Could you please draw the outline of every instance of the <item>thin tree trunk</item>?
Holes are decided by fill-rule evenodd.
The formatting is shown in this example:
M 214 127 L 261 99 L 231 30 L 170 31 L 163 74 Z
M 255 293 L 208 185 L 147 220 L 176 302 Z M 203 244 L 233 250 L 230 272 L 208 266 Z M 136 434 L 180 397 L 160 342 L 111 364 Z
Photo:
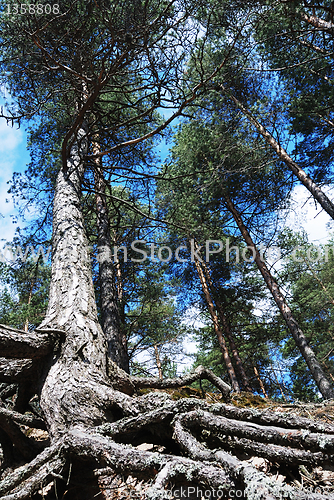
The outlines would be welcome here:
M 259 252 L 233 203 L 228 196 L 224 194 L 225 201 L 228 209 L 231 213 L 240 230 L 245 241 L 249 248 L 252 249 L 255 261 L 285 321 L 294 339 L 296 344 L 305 360 L 316 383 L 320 391 L 324 398 L 329 399 L 334 398 L 334 390 L 327 378 L 320 364 L 316 358 L 314 351 L 308 345 L 306 337 L 295 319 L 290 308 L 286 302 L 277 284 L 266 265 L 263 261 Z
M 244 369 L 243 364 L 241 359 L 236 345 L 234 339 L 230 326 L 228 322 L 223 308 L 216 294 L 208 267 L 203 260 L 202 266 L 212 294 L 213 295 L 217 310 L 219 315 L 220 321 L 229 343 L 236 366 L 238 371 L 245 391 L 252 392 L 249 382 L 248 378 Z
M 277 384 L 282 396 L 285 402 L 286 401 L 288 400 L 286 398 L 284 392 L 281 385 L 279 381 L 275 370 L 274 369 L 272 363 L 271 365 L 272 373 L 273 373 L 276 383 Z
M 121 340 L 123 346 L 123 350 L 126 352 L 128 363 L 129 365 L 130 356 L 129 358 L 127 338 L 125 326 L 125 307 L 123 298 L 124 294 L 124 289 L 123 285 L 121 265 L 118 259 L 115 264 L 116 268 L 117 280 L 117 286 L 118 306 L 120 322 L 120 326 Z
M 158 375 L 160 380 L 163 380 L 162 366 L 161 363 L 159 352 L 157 345 L 155 343 L 154 348 L 155 356 L 157 368 L 158 368 Z
M 39 257 L 36 263 L 33 278 L 32 276 L 32 280 L 29 293 L 27 305 L 28 305 L 28 310 L 29 312 L 29 307 L 31 303 L 33 293 L 33 289 L 36 282 L 38 272 L 38 268 L 41 257 L 41 255 L 39 255 Z M 25 320 L 24 331 L 27 332 L 28 332 L 29 328 L 29 313 Z
M 277 154 L 279 157 L 302 183 L 319 203 L 325 211 L 329 214 L 332 219 L 334 219 L 334 205 L 321 189 L 309 176 L 288 154 L 282 147 L 266 129 L 238 99 L 227 90 L 221 83 L 218 87 L 229 99 L 231 99 L 242 112 L 255 127 L 265 140 Z
M 226 366 L 233 390 L 236 392 L 240 392 L 240 388 L 237 379 L 228 350 L 226 344 L 222 331 L 220 327 L 219 322 L 207 283 L 206 279 L 199 261 L 195 257 L 195 264 L 201 283 L 203 291 L 213 323 L 215 332 L 216 333 L 223 357 Z
M 262 392 L 265 398 L 268 399 L 268 395 L 265 389 L 265 387 L 263 383 L 261 378 L 260 378 L 258 370 L 254 364 L 253 368 L 255 375 L 258 381 Z
M 129 360 L 126 345 L 124 345 L 122 336 L 118 305 L 118 296 L 115 284 L 116 280 L 114 263 L 112 261 L 112 246 L 110 234 L 109 216 L 105 193 L 106 188 L 100 158 L 95 160 L 94 174 L 95 178 L 96 202 L 98 241 L 97 245 L 98 251 L 101 304 L 101 325 L 107 339 L 108 345 L 108 355 L 120 368 L 129 373 Z M 99 145 L 93 141 L 93 154 L 98 154 L 100 151 Z

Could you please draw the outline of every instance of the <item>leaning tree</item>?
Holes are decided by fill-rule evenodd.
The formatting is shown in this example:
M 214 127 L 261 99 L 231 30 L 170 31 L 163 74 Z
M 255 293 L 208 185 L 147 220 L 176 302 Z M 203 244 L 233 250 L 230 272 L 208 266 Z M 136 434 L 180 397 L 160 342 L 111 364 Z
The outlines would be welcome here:
M 121 149 L 124 155 L 137 144 L 162 131 L 172 119 L 154 126 L 153 111 L 172 100 L 177 109 L 173 116 L 179 115 L 221 68 L 217 66 L 210 74 L 202 75 L 195 87 L 189 89 L 182 84 L 184 59 L 199 36 L 205 41 L 204 29 L 210 24 L 199 25 L 193 14 L 204 6 L 198 3 L 150 0 L 143 2 L 63 2 L 52 14 L 19 12 L 14 18 L 15 4 L 10 4 L 9 14 L 2 18 L 3 73 L 18 104 L 18 114 L 7 117 L 17 120 L 38 116 L 39 121 L 53 116 L 56 124 L 63 133 L 61 160 L 54 187 L 53 204 L 52 269 L 48 308 L 43 322 L 31 333 L 4 326 L 0 327 L 0 377 L 1 381 L 0 434 L 3 473 L 0 483 L 0 493 L 5 500 L 32 498 L 114 498 L 117 475 L 138 480 L 136 492 L 140 497 L 159 498 L 169 495 L 172 485 L 197 486 L 229 497 L 236 488 L 244 490 L 246 498 L 325 498 L 327 495 L 310 494 L 275 481 L 243 460 L 244 456 L 263 456 L 274 462 L 296 467 L 300 464 L 322 465 L 332 461 L 334 450 L 334 426 L 305 419 L 237 408 L 224 403 L 211 405 L 200 399 L 173 400 L 166 392 L 139 393 L 141 389 L 177 387 L 205 377 L 221 391 L 227 401 L 230 388 L 210 371 L 202 367 L 182 378 L 164 380 L 129 376 L 108 357 L 108 339 L 98 321 L 87 238 L 82 210 L 82 187 L 87 171 L 98 158 L 105 158 L 103 169 L 111 169 L 115 158 L 110 155 Z M 47 430 L 49 443 L 43 448 L 26 428 Z M 134 137 L 132 127 L 140 122 L 151 129 L 140 136 Z M 143 443 L 158 444 L 157 451 L 149 451 L 137 446 Z M 123 117 L 129 106 L 134 114 L 124 122 Z M 100 121 L 98 137 L 94 126 L 97 115 Z M 136 98 L 138 90 L 146 96 Z M 242 11 L 240 6 L 238 36 Z

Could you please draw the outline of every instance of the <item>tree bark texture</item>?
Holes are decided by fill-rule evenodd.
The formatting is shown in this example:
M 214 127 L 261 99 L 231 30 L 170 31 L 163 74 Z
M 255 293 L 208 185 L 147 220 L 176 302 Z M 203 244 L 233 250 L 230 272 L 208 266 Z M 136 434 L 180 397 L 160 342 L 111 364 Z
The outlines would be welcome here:
M 129 373 L 129 361 L 126 340 L 121 332 L 121 328 L 116 285 L 116 280 L 115 265 L 112 260 L 112 245 L 110 231 L 108 207 L 106 202 L 105 191 L 106 188 L 102 170 L 100 165 L 101 159 L 96 159 L 94 173 L 95 177 L 96 205 L 98 240 L 97 245 L 99 265 L 99 273 L 101 304 L 101 325 L 107 339 L 108 345 L 108 356 L 121 368 Z M 97 145 L 93 142 L 93 153 L 96 154 Z
M 324 398 L 329 399 L 334 398 L 334 389 L 328 380 L 323 370 L 312 349 L 308 344 L 306 337 L 295 319 L 290 308 L 286 302 L 276 282 L 263 260 L 246 227 L 243 222 L 241 217 L 230 198 L 225 193 L 224 195 L 226 206 L 231 213 L 248 247 L 253 250 L 254 258 L 267 286 L 273 297 L 291 333 L 293 338 L 303 357 L 320 391 Z

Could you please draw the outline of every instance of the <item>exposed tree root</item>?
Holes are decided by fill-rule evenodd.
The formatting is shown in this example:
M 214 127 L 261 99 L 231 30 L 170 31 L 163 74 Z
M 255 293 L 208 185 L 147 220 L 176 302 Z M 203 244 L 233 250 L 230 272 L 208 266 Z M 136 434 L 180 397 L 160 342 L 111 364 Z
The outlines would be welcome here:
M 311 500 L 330 498 L 334 498 L 334 495 L 323 495 L 300 491 L 288 485 L 282 485 L 271 479 L 248 464 L 221 450 L 209 450 L 201 443 L 182 425 L 183 421 L 186 416 L 179 416 L 174 420 L 175 431 L 174 435 L 176 439 L 185 451 L 189 453 L 192 458 L 203 461 L 212 461 L 220 463 L 233 479 L 243 483 L 245 492 L 244 496 L 250 500 L 274 500 L 278 498 L 300 499 Z
M 228 399 L 231 391 L 231 387 L 214 374 L 212 371 L 202 366 L 198 366 L 193 373 L 181 377 L 170 379 L 149 378 L 131 377 L 131 380 L 137 390 L 141 388 L 160 388 L 158 389 L 173 388 L 188 385 L 198 380 L 206 379 L 215 385 L 222 393 L 225 399 Z
M 13 498 L 25 498 L 35 491 L 51 474 L 59 472 L 65 463 L 63 451 L 62 440 L 50 446 L 41 453 L 33 460 L 29 463 L 21 467 L 19 467 L 13 472 L 5 477 L 0 483 L 0 495 L 3 495 L 9 492 L 12 492 L 10 496 L 0 497 L 9 499 L 17 489 L 16 494 L 25 495 L 27 496 L 13 496 Z
M 46 430 L 46 426 L 44 420 L 36 417 L 32 415 L 24 414 L 18 413 L 20 412 L 10 410 L 6 408 L 0 408 L 0 423 L 2 418 L 11 418 L 15 422 L 21 424 L 26 425 L 30 427 Z
M 166 392 L 151 392 L 139 397 L 130 397 L 103 384 L 95 383 L 94 388 L 102 409 L 119 407 L 122 411 L 118 420 L 95 426 L 72 425 L 53 443 L 29 463 L 6 475 L 0 483 L 0 496 L 5 500 L 22 500 L 30 498 L 33 494 L 54 479 L 60 479 L 68 463 L 74 459 L 92 463 L 92 469 L 99 467 L 97 482 L 102 486 L 113 482 L 115 478 L 130 476 L 145 484 L 141 498 L 159 499 L 169 497 L 172 488 L 181 485 L 192 486 L 196 485 L 220 492 L 224 498 L 228 498 L 228 491 L 238 488 L 243 491 L 243 497 L 250 500 L 273 499 L 317 500 L 334 499 L 334 495 L 305 491 L 288 484 L 282 484 L 259 470 L 243 459 L 245 452 L 248 456 L 263 457 L 276 464 L 308 467 L 333 463 L 334 451 L 334 425 L 286 414 L 277 414 L 268 410 L 244 409 L 224 404 L 210 404 L 203 400 L 187 398 L 175 401 Z M 18 449 L 24 444 L 32 450 L 31 443 L 21 431 L 17 423 L 43 429 L 43 420 L 30 414 L 23 414 L 1 406 L 0 411 L 0 426 Z M 160 452 L 142 450 L 134 447 L 144 442 L 164 445 Z M 184 385 L 184 378 L 175 384 Z M 195 376 L 208 373 L 201 370 Z M 112 498 L 105 493 L 104 498 Z
M 54 339 L 51 334 L 44 333 L 26 332 L 9 327 L 4 325 L 0 325 L 0 347 L 2 356 L 21 359 L 24 358 L 40 358 L 52 351 L 54 343 Z
M 0 357 L 0 381 L 7 383 L 18 383 L 25 382 L 33 377 L 35 370 L 35 366 L 34 360 L 28 359 L 9 359 Z

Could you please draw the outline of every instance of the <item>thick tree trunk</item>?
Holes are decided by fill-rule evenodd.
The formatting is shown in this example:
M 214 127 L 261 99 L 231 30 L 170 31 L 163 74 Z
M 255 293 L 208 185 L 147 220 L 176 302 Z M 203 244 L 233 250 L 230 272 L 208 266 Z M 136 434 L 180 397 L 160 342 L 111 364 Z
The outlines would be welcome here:
M 252 249 L 255 261 L 282 315 L 285 320 L 295 342 L 305 360 L 315 382 L 324 398 L 329 399 L 334 398 L 334 391 L 333 387 L 328 380 L 320 364 L 316 358 L 315 353 L 308 344 L 304 334 L 293 316 L 292 312 L 280 290 L 277 284 L 266 265 L 263 261 L 259 252 L 233 203 L 228 196 L 224 194 L 226 204 L 240 230 L 245 241 L 249 248 Z
M 228 340 L 232 353 L 235 363 L 237 369 L 239 374 L 245 391 L 252 392 L 249 382 L 248 378 L 244 369 L 243 364 L 241 359 L 228 321 L 227 320 L 223 307 L 217 297 L 208 267 L 203 260 L 202 266 L 211 291 L 212 295 L 214 299 L 219 316 L 221 324 Z
M 56 437 L 68 428 L 79 423 L 87 425 L 95 425 L 102 422 L 104 418 L 103 410 L 111 404 L 114 396 L 107 375 L 107 340 L 98 322 L 88 246 L 80 204 L 81 182 L 84 171 L 83 157 L 87 149 L 85 131 L 80 129 L 77 142 L 73 144 L 66 174 L 62 169 L 58 174 L 54 198 L 52 270 L 49 303 L 45 319 L 39 329 L 64 329 L 64 340 L 56 356 L 50 359 L 50 364 L 41 394 L 41 404 L 52 438 Z
M 231 383 L 232 387 L 235 392 L 240 392 L 240 388 L 237 379 L 228 350 L 221 328 L 219 322 L 211 296 L 210 292 L 203 270 L 199 261 L 195 257 L 195 264 L 201 283 L 203 291 L 208 308 L 214 327 L 215 332 L 217 336 L 219 344 L 227 370 Z
M 112 260 L 112 245 L 110 231 L 108 207 L 106 202 L 105 191 L 106 188 L 102 170 L 99 164 L 101 160 L 96 160 L 94 173 L 95 177 L 96 204 L 98 239 L 97 246 L 98 251 L 101 304 L 101 325 L 108 342 L 108 356 L 121 368 L 129 373 L 129 361 L 127 349 L 126 339 L 121 331 L 120 318 L 118 304 L 118 296 L 116 286 L 115 265 Z M 94 146 L 94 155 L 99 151 L 96 142 Z
M 279 157 L 302 183 L 319 203 L 325 211 L 329 214 L 332 219 L 334 219 L 334 204 L 321 189 L 309 176 L 288 154 L 282 147 L 266 129 L 252 114 L 230 91 L 220 84 L 217 88 L 223 92 L 228 98 L 232 100 L 247 118 L 255 127 L 265 140 L 277 154 Z

